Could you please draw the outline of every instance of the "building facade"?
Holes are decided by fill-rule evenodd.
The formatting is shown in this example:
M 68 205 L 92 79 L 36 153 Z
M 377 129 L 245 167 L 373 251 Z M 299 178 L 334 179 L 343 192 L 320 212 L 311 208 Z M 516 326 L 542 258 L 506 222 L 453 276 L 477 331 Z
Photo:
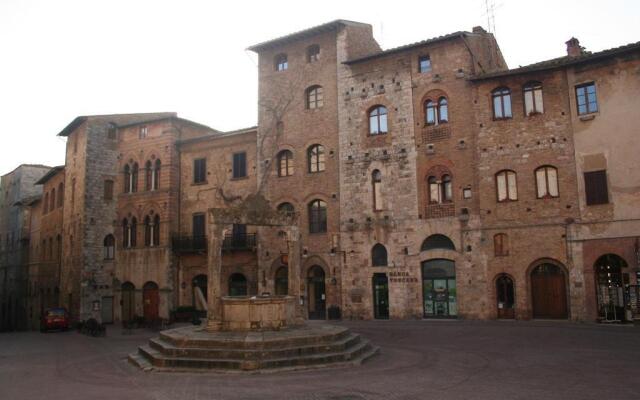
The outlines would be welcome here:
M 297 218 L 302 240 L 300 300 L 311 318 L 395 318 L 554 319 L 624 321 L 638 315 L 640 244 L 639 205 L 640 187 L 635 156 L 640 150 L 635 139 L 640 43 L 590 54 L 573 38 L 567 42 L 567 56 L 509 70 L 493 35 L 480 27 L 382 51 L 367 24 L 338 20 L 250 47 L 258 56 L 258 127 L 223 133 L 169 113 L 79 117 L 59 134 L 68 138 L 65 169 L 43 180 L 44 198 L 30 199 L 32 272 L 57 259 L 36 259 L 45 249 L 60 249 L 58 303 L 69 308 L 77 319 L 95 317 L 104 322 L 168 319 L 180 306 L 203 310 L 207 293 L 207 209 L 230 207 L 249 196 L 264 196 L 272 207 Z M 277 230 L 234 224 L 223 231 L 223 291 L 225 295 L 287 294 L 287 236 Z M 64 182 L 61 214 L 50 214 L 52 188 Z M 54 218 L 62 219 L 61 232 L 46 228 Z M 32 286 L 33 294 L 50 284 Z M 34 297 L 33 305 L 43 304 L 42 297 Z

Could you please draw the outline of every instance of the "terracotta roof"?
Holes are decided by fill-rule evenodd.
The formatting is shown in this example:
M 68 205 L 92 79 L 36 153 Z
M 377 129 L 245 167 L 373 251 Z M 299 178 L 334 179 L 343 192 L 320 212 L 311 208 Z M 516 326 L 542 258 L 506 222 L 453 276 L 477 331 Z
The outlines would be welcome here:
M 48 181 L 60 171 L 64 170 L 65 166 L 63 165 L 61 166 L 57 166 L 52 168 L 43 176 L 36 182 L 35 181 L 35 185 L 41 185 L 47 182 Z
M 185 139 L 177 142 L 177 146 L 201 142 L 209 140 L 215 140 L 237 135 L 246 134 L 256 133 L 258 126 L 252 126 L 252 127 L 235 130 L 231 131 L 214 133 L 209 135 L 201 136 L 193 138 Z
M 217 133 L 218 131 L 208 126 L 186 119 L 175 116 L 168 116 L 160 117 L 151 119 L 141 120 L 136 120 L 138 121 L 122 124 L 116 124 L 118 128 L 123 128 L 137 125 L 158 122 L 166 120 L 173 120 L 185 123 L 191 125 L 209 130 Z
M 337 27 L 345 25 L 360 26 L 369 26 L 369 24 L 346 20 L 338 19 L 333 21 L 293 33 L 248 47 L 247 50 L 257 52 L 280 45 L 297 40 L 316 35 L 325 32 L 337 29 Z
M 111 122 L 117 125 L 121 125 L 130 124 L 170 117 L 177 117 L 177 113 L 173 112 L 161 112 L 159 113 L 146 113 L 124 114 L 98 115 L 82 116 L 78 116 L 61 131 L 57 136 L 69 136 L 76 128 L 89 119 L 102 119 L 106 121 Z
M 513 69 L 478 75 L 470 79 L 472 80 L 481 80 L 493 78 L 547 70 L 573 65 L 590 62 L 618 55 L 624 53 L 636 50 L 640 50 L 640 42 L 636 42 L 618 47 L 609 49 L 594 53 L 587 52 L 579 56 L 574 57 L 568 56 L 564 56 Z
M 343 62 L 343 64 L 349 65 L 358 63 L 381 57 L 392 54 L 397 53 L 417 47 L 457 38 L 462 37 L 466 35 L 472 35 L 472 32 L 462 31 L 456 32 L 440 36 L 409 44 L 381 51 L 370 55 L 355 59 Z

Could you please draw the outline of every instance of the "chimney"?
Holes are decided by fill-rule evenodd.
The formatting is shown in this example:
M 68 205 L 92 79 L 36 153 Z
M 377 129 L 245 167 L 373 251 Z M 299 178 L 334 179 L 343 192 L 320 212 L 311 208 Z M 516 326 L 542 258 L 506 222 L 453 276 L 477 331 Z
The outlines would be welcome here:
M 481 34 L 487 33 L 485 29 L 481 26 L 474 26 L 472 29 L 473 34 L 474 33 Z
M 582 55 L 583 51 L 582 47 L 581 47 L 578 39 L 574 37 L 573 37 L 566 42 L 567 48 L 567 55 L 570 57 L 576 57 Z

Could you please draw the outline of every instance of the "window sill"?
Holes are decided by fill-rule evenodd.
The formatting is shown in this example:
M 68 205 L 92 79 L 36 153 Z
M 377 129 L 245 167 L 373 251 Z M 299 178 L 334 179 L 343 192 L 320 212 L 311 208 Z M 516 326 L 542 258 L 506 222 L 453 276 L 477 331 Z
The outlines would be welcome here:
M 309 235 L 315 235 L 319 236 L 322 235 L 326 235 L 329 233 L 325 231 L 323 232 L 309 232 Z
M 247 176 L 239 177 L 233 177 L 229 179 L 232 181 L 240 181 L 244 180 L 249 179 L 249 178 L 248 174 Z
M 201 182 L 195 182 L 191 183 L 191 186 L 198 186 L 207 185 L 208 183 L 208 181 L 205 181 Z
M 591 113 L 589 114 L 583 114 L 578 116 L 580 121 L 584 121 L 583 122 L 594 120 L 596 117 L 597 113 Z
M 517 199 L 508 199 L 504 200 L 497 200 L 497 203 L 500 204 L 505 204 L 514 203 L 518 201 Z
M 509 117 L 503 117 L 499 118 L 495 117 L 494 116 L 493 121 L 508 121 L 513 119 L 513 116 Z
M 370 133 L 366 136 L 372 138 L 387 136 L 386 135 L 388 134 L 388 130 L 387 132 L 375 133 Z
M 586 206 L 589 207 L 606 206 L 610 205 L 611 203 L 609 202 L 605 202 L 607 203 L 596 203 L 588 204 L 587 202 Z

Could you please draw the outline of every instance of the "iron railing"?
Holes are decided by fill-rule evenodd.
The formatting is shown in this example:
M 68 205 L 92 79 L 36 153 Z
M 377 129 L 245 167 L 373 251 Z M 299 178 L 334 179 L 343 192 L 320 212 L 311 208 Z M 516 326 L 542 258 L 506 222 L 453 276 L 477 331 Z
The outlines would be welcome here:
M 189 253 L 206 252 L 207 248 L 207 236 L 175 236 L 172 240 L 172 247 L 175 252 L 184 253 Z
M 226 234 L 223 241 L 222 250 L 250 250 L 256 247 L 256 233 L 249 233 L 247 234 Z

